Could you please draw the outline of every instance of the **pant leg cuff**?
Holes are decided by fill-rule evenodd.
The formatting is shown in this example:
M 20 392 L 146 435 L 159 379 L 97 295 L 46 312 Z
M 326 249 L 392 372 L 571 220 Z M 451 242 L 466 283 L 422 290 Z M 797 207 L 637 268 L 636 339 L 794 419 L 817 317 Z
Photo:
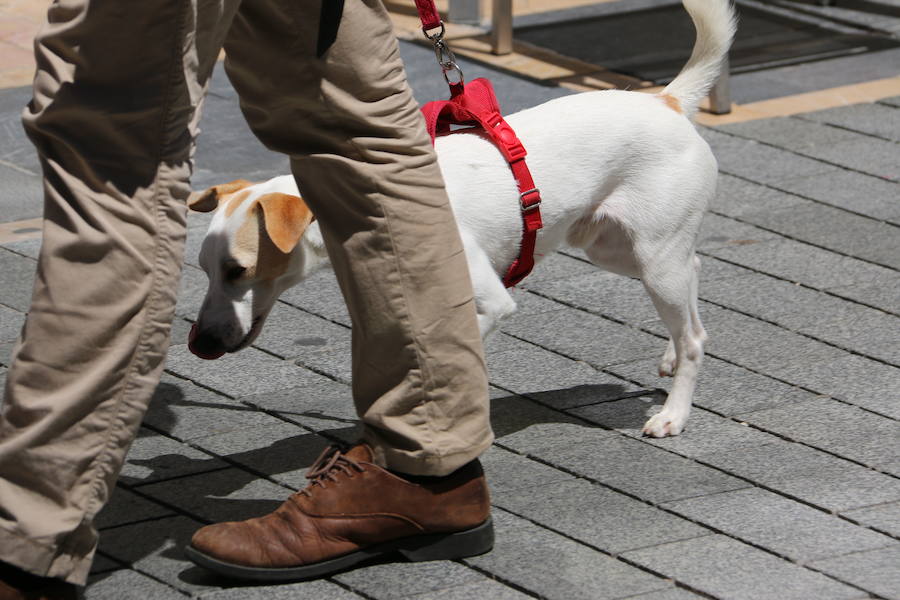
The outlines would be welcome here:
M 448 475 L 466 464 L 479 457 L 491 444 L 494 438 L 493 434 L 489 429 L 478 443 L 463 451 L 442 455 L 427 454 L 423 451 L 405 451 L 387 447 L 380 443 L 374 436 L 364 435 L 364 440 L 372 447 L 376 463 L 389 469 L 412 475 L 435 476 L 443 476 Z
M 91 549 L 87 556 L 77 556 L 64 552 L 59 548 L 45 545 L 23 536 L 17 533 L 0 528 L 0 561 L 4 562 L 32 574 L 44 577 L 52 577 L 64 580 L 75 585 L 84 586 L 87 580 L 93 560 L 95 548 Z

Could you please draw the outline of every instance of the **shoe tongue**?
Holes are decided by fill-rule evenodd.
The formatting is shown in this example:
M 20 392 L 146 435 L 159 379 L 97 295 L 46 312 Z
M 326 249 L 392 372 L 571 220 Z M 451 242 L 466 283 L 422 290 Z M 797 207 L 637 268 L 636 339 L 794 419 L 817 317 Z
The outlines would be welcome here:
M 374 455 L 370 447 L 364 443 L 359 443 L 345 452 L 344 455 L 358 462 L 373 462 Z

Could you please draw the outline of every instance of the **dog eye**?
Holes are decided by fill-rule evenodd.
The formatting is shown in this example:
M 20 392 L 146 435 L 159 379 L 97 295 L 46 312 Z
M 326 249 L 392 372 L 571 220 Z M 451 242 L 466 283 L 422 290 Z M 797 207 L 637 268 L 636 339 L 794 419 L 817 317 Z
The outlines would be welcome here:
M 235 281 L 241 278 L 246 271 L 245 267 L 238 265 L 226 268 L 225 273 L 225 277 L 227 281 Z

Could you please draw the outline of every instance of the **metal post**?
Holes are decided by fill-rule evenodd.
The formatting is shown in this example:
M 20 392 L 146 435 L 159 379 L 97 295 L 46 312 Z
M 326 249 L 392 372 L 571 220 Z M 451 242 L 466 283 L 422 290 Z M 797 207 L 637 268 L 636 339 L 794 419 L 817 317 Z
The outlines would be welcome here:
M 730 63 L 727 55 L 723 62 L 719 76 L 709 95 L 710 107 L 711 114 L 727 114 L 731 112 L 730 80 L 729 75 Z
M 499 55 L 510 54 L 513 50 L 512 4 L 512 0 L 493 0 L 492 13 L 492 53 Z
M 449 0 L 448 22 L 454 23 L 472 25 L 480 25 L 481 21 L 481 0 Z

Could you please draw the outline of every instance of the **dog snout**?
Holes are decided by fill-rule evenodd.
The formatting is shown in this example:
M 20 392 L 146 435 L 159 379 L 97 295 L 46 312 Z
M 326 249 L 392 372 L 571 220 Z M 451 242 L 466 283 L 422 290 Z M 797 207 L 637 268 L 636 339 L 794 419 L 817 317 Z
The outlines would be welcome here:
M 212 329 L 206 328 L 201 328 L 195 323 L 191 329 L 188 346 L 190 351 L 197 356 L 203 359 L 212 360 L 219 358 L 226 353 L 222 339 Z

